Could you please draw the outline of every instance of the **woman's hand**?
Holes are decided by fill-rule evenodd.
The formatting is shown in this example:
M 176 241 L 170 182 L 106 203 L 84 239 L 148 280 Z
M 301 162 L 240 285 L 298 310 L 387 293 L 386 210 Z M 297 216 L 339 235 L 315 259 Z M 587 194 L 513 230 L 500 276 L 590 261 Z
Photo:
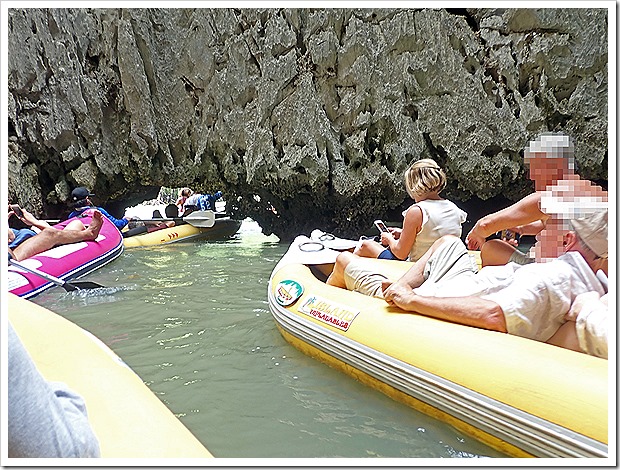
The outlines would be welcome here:
M 40 224 L 40 221 L 31 213 L 25 209 L 22 209 L 23 215 L 22 213 L 22 217 L 20 217 L 16 214 L 20 220 L 21 220 L 30 226 L 36 226 Z
M 393 236 L 390 232 L 382 232 L 381 235 L 381 244 L 386 247 L 390 247 L 390 244 L 394 241 L 394 237 Z
M 388 230 L 392 235 L 395 240 L 397 240 L 399 239 L 402 232 L 402 230 L 401 228 L 393 227 L 388 227 Z
M 502 236 L 503 234 L 502 240 L 515 247 L 518 247 L 519 243 L 519 241 L 517 238 L 520 232 L 518 232 L 519 228 L 515 227 L 516 228 L 510 228 L 502 231 Z

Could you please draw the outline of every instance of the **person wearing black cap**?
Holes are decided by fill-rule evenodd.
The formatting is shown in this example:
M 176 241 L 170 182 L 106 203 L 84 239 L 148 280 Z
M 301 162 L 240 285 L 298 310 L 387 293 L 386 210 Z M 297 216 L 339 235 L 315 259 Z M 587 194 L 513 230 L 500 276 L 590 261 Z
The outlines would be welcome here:
M 77 217 L 79 216 L 88 209 L 95 208 L 101 212 L 106 217 L 120 230 L 124 228 L 129 223 L 129 219 L 124 217 L 120 219 L 115 218 L 104 209 L 94 205 L 90 198 L 96 195 L 90 191 L 87 187 L 78 187 L 73 190 L 71 195 L 72 199 L 71 205 L 75 208 L 69 215 L 68 218 Z

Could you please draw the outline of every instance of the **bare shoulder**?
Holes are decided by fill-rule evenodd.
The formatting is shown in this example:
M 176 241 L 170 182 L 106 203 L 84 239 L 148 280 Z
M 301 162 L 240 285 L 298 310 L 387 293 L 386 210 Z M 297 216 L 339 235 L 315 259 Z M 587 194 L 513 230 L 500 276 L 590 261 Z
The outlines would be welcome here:
M 422 214 L 423 209 L 417 204 L 412 204 L 404 213 L 404 217 L 406 221 L 413 221 L 411 222 L 418 220 L 421 222 L 423 217 L 423 212 Z

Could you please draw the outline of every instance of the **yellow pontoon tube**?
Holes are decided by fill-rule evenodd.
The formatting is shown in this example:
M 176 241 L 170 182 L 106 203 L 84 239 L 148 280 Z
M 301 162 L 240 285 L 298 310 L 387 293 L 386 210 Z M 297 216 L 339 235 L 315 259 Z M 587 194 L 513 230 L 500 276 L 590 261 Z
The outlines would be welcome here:
M 123 241 L 125 248 L 130 248 L 142 246 L 146 246 L 163 245 L 171 243 L 204 240 L 223 240 L 232 237 L 239 229 L 241 225 L 241 221 L 226 217 L 216 219 L 215 224 L 211 227 L 196 227 L 189 224 L 178 225 L 151 232 L 124 238 Z
M 338 253 L 328 248 L 302 253 L 298 247 L 307 237 L 298 237 L 274 270 L 268 288 L 269 306 L 278 327 L 285 339 L 302 351 L 409 405 L 450 424 L 498 450 L 514 457 L 608 457 L 608 361 L 599 358 L 511 335 L 460 325 L 410 313 L 404 314 L 384 301 L 327 285 L 319 278 L 331 269 Z M 399 278 L 412 264 L 399 261 L 376 260 L 384 273 L 393 279 Z
M 91 334 L 58 315 L 29 301 L 8 293 L 8 312 L 11 323 L 40 372 L 47 380 L 63 382 L 82 396 L 86 404 L 89 420 L 98 439 L 102 458 L 211 458 L 211 454 L 196 438 L 150 390 L 136 374 L 104 344 Z

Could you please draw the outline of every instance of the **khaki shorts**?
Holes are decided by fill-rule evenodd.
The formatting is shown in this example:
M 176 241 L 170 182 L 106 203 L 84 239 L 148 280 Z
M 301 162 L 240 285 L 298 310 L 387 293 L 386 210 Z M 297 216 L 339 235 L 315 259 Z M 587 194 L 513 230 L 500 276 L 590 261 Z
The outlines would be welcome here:
M 520 265 L 524 265 L 532 263 L 535 261 L 529 254 L 521 252 L 522 251 L 516 250 L 515 251 L 510 257 L 508 261 L 509 262 L 514 262 Z
M 376 271 L 376 264 L 373 266 L 368 263 L 368 259 L 360 258 L 359 260 L 351 261 L 346 267 L 344 271 L 344 277 L 347 289 L 374 297 L 383 298 L 382 283 L 389 280 L 386 276 Z
M 433 254 L 426 263 L 423 274 L 425 282 L 415 291 L 421 295 L 435 295 L 439 286 L 453 280 L 467 291 L 469 291 L 469 282 L 462 282 L 470 278 L 478 272 L 476 260 L 470 255 L 465 246 L 458 238 L 450 238 L 445 241 Z M 363 257 L 350 262 L 344 270 L 344 277 L 347 289 L 378 298 L 383 298 L 382 285 L 384 281 L 396 281 L 388 278 L 376 270 L 376 265 Z

